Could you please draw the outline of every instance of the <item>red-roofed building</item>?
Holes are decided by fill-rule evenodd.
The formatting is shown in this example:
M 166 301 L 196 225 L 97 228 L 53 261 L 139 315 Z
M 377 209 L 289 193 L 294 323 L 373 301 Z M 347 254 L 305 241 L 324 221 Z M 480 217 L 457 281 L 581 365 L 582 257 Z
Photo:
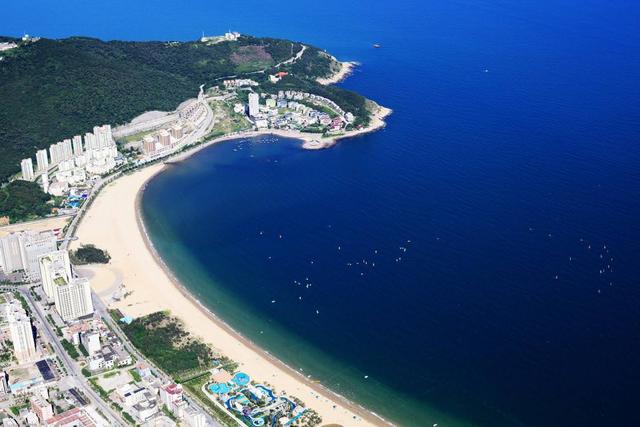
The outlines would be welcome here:
M 75 408 L 53 417 L 45 421 L 44 426 L 47 427 L 96 427 L 96 425 L 92 419 L 88 415 L 85 411 L 79 408 Z
M 173 402 L 181 401 L 183 398 L 183 391 L 182 386 L 174 383 L 164 386 L 160 390 L 160 397 L 162 402 L 169 408 L 171 408 Z

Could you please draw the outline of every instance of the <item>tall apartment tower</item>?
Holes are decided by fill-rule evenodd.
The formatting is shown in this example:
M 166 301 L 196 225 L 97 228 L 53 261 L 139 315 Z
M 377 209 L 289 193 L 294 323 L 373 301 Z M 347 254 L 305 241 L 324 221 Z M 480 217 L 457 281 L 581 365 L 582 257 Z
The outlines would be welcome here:
M 73 148 L 71 139 L 64 139 L 62 143 L 63 160 L 69 160 L 73 158 Z
M 54 233 L 50 231 L 40 233 L 28 232 L 22 232 L 12 233 L 4 237 L 0 238 L 0 264 L 6 273 L 10 273 L 23 269 L 31 281 L 40 280 L 40 272 L 38 260 L 41 255 L 57 250 L 57 239 Z
M 171 143 L 170 139 L 170 135 L 168 131 L 164 129 L 162 129 L 158 134 L 158 141 L 164 147 L 168 147 Z
M 83 154 L 83 148 L 82 137 L 79 135 L 77 135 L 73 137 L 72 145 L 73 149 L 73 154 L 74 156 L 78 156 Z
M 248 98 L 249 106 L 249 116 L 251 117 L 255 117 L 258 115 L 259 111 L 259 95 L 256 93 L 250 93 Z
M 89 152 L 97 148 L 95 135 L 92 133 L 85 133 L 84 137 L 85 147 L 85 151 Z
M 12 233 L 1 238 L 0 239 L 0 265 L 5 273 L 10 273 L 24 269 L 20 238 L 20 233 Z
M 33 166 L 33 162 L 31 158 L 27 158 L 29 159 L 23 159 L 21 162 L 22 179 L 26 181 L 33 181 L 35 177 L 34 172 Z
M 43 172 L 47 170 L 48 170 L 49 164 L 46 148 L 41 150 L 38 150 L 36 154 L 37 165 L 37 169 L 39 172 Z
M 49 149 L 50 157 L 52 166 L 53 165 L 55 165 L 61 162 L 64 158 L 63 150 L 61 141 L 57 143 L 51 145 Z
M 143 151 L 146 153 L 151 153 L 155 151 L 156 149 L 156 138 L 150 135 L 146 135 L 143 139 Z
M 68 321 L 92 314 L 94 310 L 91 298 L 91 291 L 89 281 L 85 278 L 74 278 L 67 282 L 59 279 L 54 282 L 54 300 L 56 310 L 64 321 Z
M 49 185 L 49 180 L 48 173 L 44 172 L 41 176 L 42 184 L 42 188 L 43 192 L 48 193 Z
M 39 264 L 39 258 L 43 255 L 57 250 L 57 237 L 51 230 L 39 233 L 25 232 L 20 237 L 20 241 L 23 260 L 23 268 L 27 274 L 28 278 L 32 281 L 37 281 L 41 279 L 41 274 Z
M 32 327 L 31 321 L 25 313 L 19 312 L 12 312 L 7 315 L 15 356 L 20 363 L 31 361 L 36 354 L 35 342 Z
M 67 251 L 62 250 L 49 253 L 40 257 L 39 262 L 44 292 L 50 299 L 54 301 L 56 310 L 63 320 L 67 321 L 76 319 L 80 317 L 92 314 L 94 310 L 91 298 L 91 292 L 89 283 L 86 278 L 74 278 L 71 271 L 71 267 Z
M 55 300 L 55 287 L 56 283 L 68 283 L 71 279 L 72 276 L 71 267 L 67 251 L 63 250 L 49 252 L 39 257 L 40 274 L 43 285 L 43 289 L 45 293 L 51 300 Z

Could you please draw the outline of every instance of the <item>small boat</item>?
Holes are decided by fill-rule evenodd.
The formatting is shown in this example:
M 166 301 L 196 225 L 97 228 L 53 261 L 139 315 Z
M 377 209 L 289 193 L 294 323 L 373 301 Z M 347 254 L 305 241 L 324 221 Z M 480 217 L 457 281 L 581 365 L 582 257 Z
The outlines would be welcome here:
M 372 45 L 374 46 L 372 47 L 376 48 L 380 48 L 381 46 L 381 45 L 376 43 Z

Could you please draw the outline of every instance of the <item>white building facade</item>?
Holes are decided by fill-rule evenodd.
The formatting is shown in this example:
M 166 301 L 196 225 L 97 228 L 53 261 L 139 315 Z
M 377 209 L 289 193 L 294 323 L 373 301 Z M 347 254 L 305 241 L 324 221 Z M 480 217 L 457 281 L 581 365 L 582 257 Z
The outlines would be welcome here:
M 29 181 L 33 181 L 35 177 L 34 172 L 33 166 L 33 162 L 31 158 L 27 158 L 29 159 L 22 159 L 21 164 L 22 180 Z

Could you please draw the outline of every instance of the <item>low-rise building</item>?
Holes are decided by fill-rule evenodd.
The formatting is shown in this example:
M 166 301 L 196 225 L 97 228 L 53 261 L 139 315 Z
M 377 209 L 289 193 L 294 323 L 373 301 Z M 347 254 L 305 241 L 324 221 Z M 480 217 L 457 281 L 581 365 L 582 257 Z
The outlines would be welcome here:
M 96 423 L 88 413 L 86 410 L 79 408 L 74 408 L 50 418 L 43 423 L 43 426 L 48 427 L 96 427 Z

